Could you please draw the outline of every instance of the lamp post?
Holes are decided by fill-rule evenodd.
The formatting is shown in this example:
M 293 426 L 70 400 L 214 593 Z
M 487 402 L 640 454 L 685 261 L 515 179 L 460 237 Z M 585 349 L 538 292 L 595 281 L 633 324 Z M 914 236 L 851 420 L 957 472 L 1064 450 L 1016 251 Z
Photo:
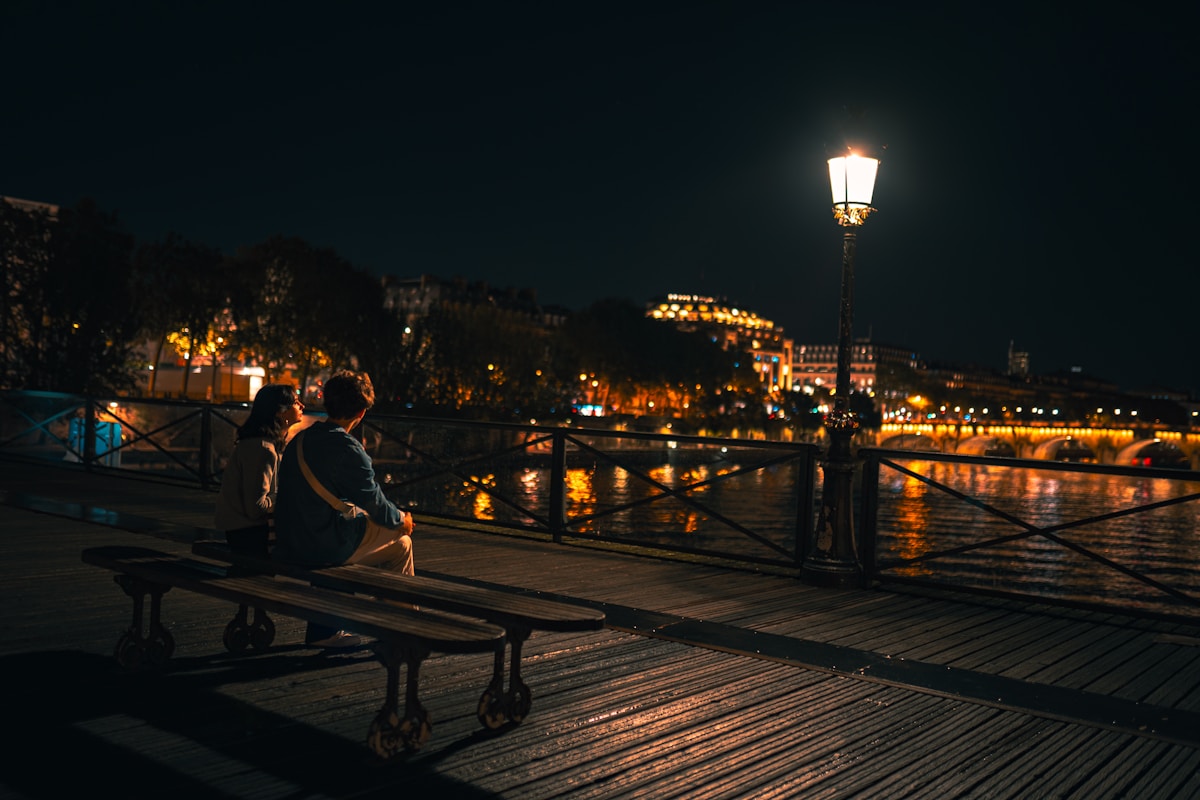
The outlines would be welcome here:
M 874 210 L 870 205 L 879 161 L 852 153 L 828 160 L 833 202 L 833 213 L 843 232 L 843 250 L 836 382 L 834 407 L 826 416 L 824 422 L 829 443 L 823 466 L 823 486 L 821 507 L 812 545 L 801 568 L 801 577 L 805 582 L 825 586 L 844 586 L 861 580 L 862 568 L 858 558 L 852 510 L 852 487 L 855 464 L 851 446 L 859 421 L 850 409 L 854 263 L 858 228 Z

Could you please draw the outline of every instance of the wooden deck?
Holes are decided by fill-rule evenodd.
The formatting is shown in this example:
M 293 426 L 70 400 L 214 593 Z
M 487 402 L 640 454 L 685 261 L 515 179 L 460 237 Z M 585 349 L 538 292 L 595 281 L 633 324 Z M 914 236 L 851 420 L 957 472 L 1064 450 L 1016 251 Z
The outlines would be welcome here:
M 431 658 L 422 670 L 422 698 L 434 717 L 434 731 L 425 749 L 394 764 L 376 764 L 363 744 L 364 730 L 383 700 L 382 668 L 365 652 L 330 656 L 304 646 L 301 622 L 277 618 L 277 646 L 264 654 L 226 655 L 220 639 L 232 607 L 188 592 L 168 592 L 163 611 L 178 646 L 171 671 L 154 678 L 119 673 L 110 652 L 129 619 L 130 603 L 109 574 L 79 561 L 84 546 L 139 543 L 186 554 L 193 526 L 209 526 L 213 495 L 196 490 L 0 460 L 0 597 L 8 609 L 0 655 L 20 734 L 8 750 L 0 796 L 59 798 L 82 784 L 135 796 L 394 798 L 407 791 L 441 791 L 446 798 L 771 798 L 775 797 L 1200 798 L 1200 631 L 1191 626 L 972 597 L 806 587 L 794 578 L 422 524 L 416 530 L 417 571 L 516 587 L 599 605 L 610 626 L 591 633 L 535 633 L 527 643 L 524 676 L 533 693 L 533 710 L 522 726 L 487 734 L 475 719 L 475 703 L 491 672 L 491 658 L 459 655 Z

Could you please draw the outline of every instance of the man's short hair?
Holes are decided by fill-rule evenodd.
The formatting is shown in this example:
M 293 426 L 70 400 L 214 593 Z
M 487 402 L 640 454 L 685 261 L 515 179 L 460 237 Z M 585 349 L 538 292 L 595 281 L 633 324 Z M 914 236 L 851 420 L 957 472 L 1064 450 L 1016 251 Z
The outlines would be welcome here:
M 326 381 L 323 392 L 324 405 L 327 416 L 337 419 L 343 419 L 355 416 L 360 412 L 370 409 L 374 405 L 375 395 L 373 385 L 367 373 L 343 369 L 336 372 Z

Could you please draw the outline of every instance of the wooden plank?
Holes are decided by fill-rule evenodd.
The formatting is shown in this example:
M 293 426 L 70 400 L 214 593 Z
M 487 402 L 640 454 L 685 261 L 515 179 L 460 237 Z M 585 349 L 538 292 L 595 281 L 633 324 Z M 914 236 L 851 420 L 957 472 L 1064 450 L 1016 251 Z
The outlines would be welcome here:
M 995 625 L 1007 616 L 999 610 L 975 607 L 964 609 L 946 609 L 940 605 L 932 605 L 927 608 L 906 627 L 884 626 L 885 635 L 876 640 L 862 643 L 900 657 L 937 663 L 949 663 L 962 640 L 990 636 Z
M 976 639 L 976 646 L 968 653 L 959 653 L 956 658 L 944 662 L 963 669 L 985 669 L 990 673 L 1002 674 L 1020 662 L 1014 651 L 1034 647 L 1047 641 L 1052 641 L 1063 628 L 1056 621 L 1027 616 L 1012 616 L 1012 624 L 1004 628 L 1002 633 L 993 630 L 985 639 Z
M 1162 705 L 1170 707 L 1187 698 L 1187 694 L 1180 695 L 1177 688 L 1191 680 L 1193 687 L 1200 678 L 1200 665 L 1197 661 L 1195 653 L 1181 647 L 1168 645 L 1152 645 L 1140 648 L 1126 663 L 1126 668 L 1119 679 L 1102 676 L 1084 687 L 1089 691 L 1115 695 L 1150 703 L 1150 697 L 1159 697 Z M 1146 655 L 1151 656 L 1148 665 Z M 1141 644 L 1146 644 L 1142 636 Z
M 1094 625 L 1081 622 L 1068 628 L 1069 635 L 1063 637 L 1057 642 L 1048 643 L 1047 656 L 1049 662 L 1026 678 L 1030 680 L 1051 685 L 1064 685 L 1069 676 L 1081 668 L 1085 669 L 1103 649 L 1110 634 L 1109 626 Z
M 1159 759 L 1161 754 L 1169 752 L 1170 748 L 1156 748 L 1144 738 L 1125 742 L 1104 760 L 1096 764 L 1094 772 L 1073 788 L 1075 796 L 1082 798 L 1099 797 L 1127 797 L 1148 798 L 1152 796 L 1140 794 L 1141 778 L 1145 769 Z M 1173 793 L 1166 793 L 1163 797 L 1172 797 Z
M 993 709 L 964 707 L 962 714 L 946 715 L 943 710 L 931 706 L 929 715 L 918 718 L 920 722 L 899 727 L 870 730 L 872 737 L 864 740 L 859 755 L 862 768 L 832 783 L 824 782 L 805 792 L 805 797 L 847 797 L 859 792 L 867 792 L 876 797 L 912 796 L 914 783 L 931 779 L 941 770 L 953 771 L 965 760 L 969 760 L 980 746 L 979 737 L 971 732 L 987 730 L 990 735 L 1009 726 L 1021 724 L 1019 720 L 996 720 L 1000 715 Z M 929 762 L 915 761 L 911 758 L 912 749 L 938 754 L 938 765 L 936 769 Z M 785 796 L 790 786 L 786 776 L 780 776 L 774 783 L 770 795 Z
M 1176 793 L 1176 788 L 1181 782 L 1185 783 L 1195 777 L 1200 770 L 1200 751 L 1191 748 L 1175 747 L 1166 751 L 1146 774 L 1146 779 L 1139 782 L 1138 791 L 1140 797 L 1195 797 L 1195 794 Z
M 478 616 L 498 624 L 528 626 L 541 630 L 562 631 L 596 630 L 603 627 L 605 614 L 587 605 L 556 602 L 525 594 L 490 589 L 461 582 L 446 581 L 423 576 L 406 576 L 360 565 L 319 568 L 306 568 L 230 552 L 226 546 L 210 542 L 197 542 L 192 549 L 194 553 L 269 574 L 281 575 L 344 592 L 369 594 L 388 600 L 411 603 L 469 616 Z
M 1180 650 L 1173 654 L 1170 660 L 1173 670 L 1168 672 L 1158 687 L 1144 697 L 1147 704 L 1200 712 L 1200 661 L 1192 651 Z

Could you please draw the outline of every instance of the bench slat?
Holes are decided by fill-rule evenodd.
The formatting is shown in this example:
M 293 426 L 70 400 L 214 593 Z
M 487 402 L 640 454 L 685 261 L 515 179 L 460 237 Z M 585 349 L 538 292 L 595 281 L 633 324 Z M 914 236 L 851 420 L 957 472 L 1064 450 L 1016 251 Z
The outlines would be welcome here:
M 86 548 L 81 556 L 84 562 L 154 582 L 172 586 L 240 604 L 244 604 L 334 627 L 348 623 L 358 633 L 387 641 L 416 638 L 433 649 L 448 653 L 493 652 L 504 641 L 505 631 L 490 623 L 445 616 L 433 611 L 417 611 L 355 596 L 331 589 L 278 580 L 268 575 L 230 575 L 227 567 L 182 558 L 146 548 L 121 546 Z
M 569 632 L 603 629 L 605 613 L 596 608 L 549 600 L 424 576 L 405 576 L 372 567 L 354 565 L 320 568 L 305 568 L 234 552 L 223 542 L 204 541 L 193 544 L 193 553 L 258 571 L 308 581 L 340 591 L 370 593 L 386 599 L 412 603 L 455 613 L 481 617 L 491 622 L 504 625 L 520 625 L 543 630 Z

